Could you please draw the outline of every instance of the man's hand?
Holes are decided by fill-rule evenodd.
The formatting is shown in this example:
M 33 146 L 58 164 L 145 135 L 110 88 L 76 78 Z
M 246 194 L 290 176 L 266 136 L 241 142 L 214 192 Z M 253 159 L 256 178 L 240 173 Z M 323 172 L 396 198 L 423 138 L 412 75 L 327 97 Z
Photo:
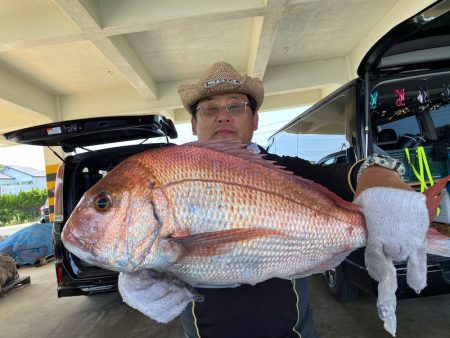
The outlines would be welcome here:
M 141 312 L 147 316 L 161 323 L 168 323 L 180 314 L 184 309 L 188 303 L 199 297 L 185 286 L 176 281 L 157 277 L 151 272 L 147 270 L 143 270 L 132 273 L 120 273 L 118 284 L 120 293 L 125 303 Z
M 427 269 L 426 264 L 426 235 L 430 222 L 426 205 L 426 198 L 423 194 L 416 192 L 402 181 L 399 175 L 394 171 L 374 165 L 365 169 L 359 180 L 354 202 L 363 206 L 363 212 L 365 216 L 368 230 L 368 240 L 365 252 L 365 259 L 369 274 L 378 281 L 383 280 L 387 266 L 386 260 L 402 261 L 407 260 L 407 282 L 417 293 L 426 286 Z
M 379 187 L 367 189 L 361 193 L 355 201 L 355 203 L 362 205 L 368 231 L 368 239 L 365 251 L 365 263 L 371 277 L 380 282 L 386 278 L 386 271 L 388 271 L 388 260 L 399 261 L 407 261 L 407 282 L 416 292 L 420 292 L 426 285 L 427 266 L 426 249 L 427 244 L 425 238 L 429 225 L 429 218 L 424 195 L 416 192 L 399 189 Z

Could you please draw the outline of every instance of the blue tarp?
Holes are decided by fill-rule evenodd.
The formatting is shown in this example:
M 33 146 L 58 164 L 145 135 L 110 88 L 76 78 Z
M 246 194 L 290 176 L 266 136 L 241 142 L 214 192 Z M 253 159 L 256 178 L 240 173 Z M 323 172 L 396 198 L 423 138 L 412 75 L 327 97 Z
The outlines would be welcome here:
M 34 264 L 40 260 L 38 259 L 52 255 L 54 250 L 52 240 L 52 231 L 53 223 L 37 223 L 16 232 L 0 242 L 0 252 L 4 253 L 15 259 L 16 263 L 21 265 Z

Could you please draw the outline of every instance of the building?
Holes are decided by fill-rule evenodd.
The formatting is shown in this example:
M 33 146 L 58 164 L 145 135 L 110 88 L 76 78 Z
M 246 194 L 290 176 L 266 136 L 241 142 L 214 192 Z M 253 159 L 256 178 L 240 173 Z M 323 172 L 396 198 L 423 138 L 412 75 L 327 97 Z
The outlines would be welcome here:
M 21 191 L 28 191 L 32 189 L 37 189 L 39 190 L 46 189 L 46 181 L 45 172 L 34 168 L 12 165 L 4 165 L 0 167 L 0 194 L 17 194 Z

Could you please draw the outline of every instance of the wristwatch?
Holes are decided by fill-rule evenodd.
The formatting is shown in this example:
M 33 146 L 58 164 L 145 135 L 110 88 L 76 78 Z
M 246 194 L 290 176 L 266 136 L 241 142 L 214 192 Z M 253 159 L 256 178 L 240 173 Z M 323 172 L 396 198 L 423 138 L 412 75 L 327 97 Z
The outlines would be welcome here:
M 377 165 L 395 171 L 403 178 L 406 172 L 406 169 L 401 161 L 383 154 L 374 153 L 367 157 L 362 164 L 358 170 L 357 177 L 357 182 L 360 176 L 364 170 L 368 167 L 373 165 Z

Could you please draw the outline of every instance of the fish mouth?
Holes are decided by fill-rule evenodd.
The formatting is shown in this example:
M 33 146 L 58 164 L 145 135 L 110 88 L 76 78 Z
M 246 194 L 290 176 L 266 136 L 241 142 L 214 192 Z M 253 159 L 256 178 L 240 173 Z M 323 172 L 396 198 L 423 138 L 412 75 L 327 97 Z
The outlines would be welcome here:
M 111 264 L 98 258 L 88 251 L 77 246 L 69 242 L 65 241 L 64 244 L 65 248 L 71 253 L 82 260 L 92 265 L 100 267 L 108 270 L 119 271 L 125 271 L 123 266 Z
M 108 258 L 102 257 L 102 255 L 97 254 L 92 250 L 94 250 L 93 245 L 90 241 L 85 240 L 76 236 L 71 232 L 65 232 L 64 229 L 62 234 L 61 239 L 66 249 L 71 253 L 82 260 L 92 265 L 104 268 L 105 269 L 117 271 L 123 271 L 124 267 L 119 265 L 112 262 L 112 257 Z
M 85 250 L 67 241 L 63 241 L 65 247 L 68 251 L 84 261 L 94 265 L 99 264 L 93 259 L 93 255 Z

